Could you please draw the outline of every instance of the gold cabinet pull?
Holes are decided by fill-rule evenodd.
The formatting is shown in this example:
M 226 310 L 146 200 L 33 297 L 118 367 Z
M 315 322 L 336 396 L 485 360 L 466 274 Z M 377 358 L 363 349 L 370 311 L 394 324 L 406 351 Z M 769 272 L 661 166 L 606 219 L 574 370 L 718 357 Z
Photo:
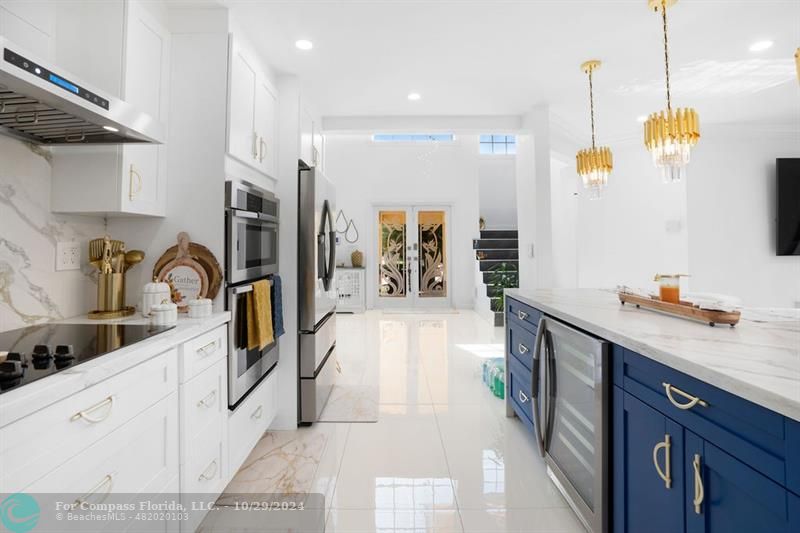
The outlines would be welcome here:
M 209 480 L 214 479 L 217 473 L 218 469 L 218 463 L 216 459 L 214 459 L 205 470 L 199 475 L 198 480 L 199 481 Z M 211 471 L 211 473 L 208 472 Z
M 82 419 L 92 424 L 101 422 L 109 417 L 112 413 L 114 400 L 114 396 L 112 395 L 98 403 L 73 415 L 70 419 L 70 421 L 75 421 Z M 96 419 L 89 414 L 105 406 L 108 406 L 108 411 L 103 415 Z
M 217 341 L 215 340 L 202 347 L 197 349 L 195 352 L 203 357 L 207 357 L 214 352 L 210 350 L 216 350 L 217 345 Z
M 257 132 L 253 131 L 253 138 L 251 150 L 251 154 L 254 159 L 258 159 L 258 141 L 259 137 Z
M 116 473 L 109 473 L 95 486 L 82 496 L 76 499 L 73 504 L 76 508 L 88 502 L 88 498 L 97 493 L 104 487 L 106 487 L 105 493 L 98 503 L 102 503 L 111 492 L 113 485 L 113 480 Z
M 260 162 L 262 162 L 266 154 L 267 150 L 267 146 L 265 141 L 264 141 L 263 137 L 259 137 L 259 141 L 258 160 Z
M 141 192 L 143 185 L 143 181 L 141 176 L 132 163 L 131 163 L 129 173 L 129 200 L 133 200 L 137 194 Z
M 670 490 L 671 486 L 671 438 L 669 434 L 665 434 L 665 438 L 664 441 L 657 443 L 652 452 L 654 466 L 659 476 L 665 483 L 665 487 Z M 658 460 L 658 453 L 661 449 L 665 450 L 664 470 L 661 469 Z
M 263 413 L 263 405 L 259 405 L 257 409 L 251 414 L 251 418 L 257 420 L 261 418 Z
M 708 403 L 696 396 L 694 396 L 679 389 L 668 383 L 663 382 L 662 385 L 670 402 L 676 407 L 682 410 L 687 410 L 699 405 L 703 407 L 708 407 Z M 690 402 L 682 404 L 676 401 L 673 395 L 673 393 L 678 395 L 690 401 Z
M 211 407 L 214 403 L 216 399 L 217 389 L 213 389 L 207 396 L 197 402 L 197 407 Z
M 694 508 L 696 514 L 701 514 L 702 510 L 701 506 L 704 500 L 704 489 L 701 468 L 701 458 L 699 454 L 695 454 L 693 462 L 694 476 L 694 498 L 693 502 Z

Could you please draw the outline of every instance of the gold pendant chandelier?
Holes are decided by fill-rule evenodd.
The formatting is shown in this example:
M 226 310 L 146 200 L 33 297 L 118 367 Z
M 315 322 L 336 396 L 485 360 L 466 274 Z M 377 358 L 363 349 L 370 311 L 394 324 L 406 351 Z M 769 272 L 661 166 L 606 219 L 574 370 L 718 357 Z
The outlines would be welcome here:
M 646 147 L 651 153 L 655 166 L 660 169 L 665 182 L 677 182 L 685 177 L 685 167 L 689 163 L 691 150 L 696 144 L 700 137 L 698 112 L 691 108 L 680 108 L 673 110 L 671 102 L 670 87 L 667 24 L 667 8 L 675 4 L 678 0 L 648 0 L 649 7 L 662 13 L 664 53 L 666 80 L 667 109 L 650 115 L 644 125 L 644 138 Z
M 590 60 L 582 63 L 581 68 L 588 76 L 589 86 L 592 144 L 591 148 L 578 151 L 576 156 L 577 172 L 581 176 L 584 187 L 589 190 L 589 198 L 598 200 L 608 182 L 608 177 L 613 167 L 612 153 L 608 147 L 597 147 L 595 143 L 595 128 L 593 94 L 593 73 L 602 63 L 598 60 Z

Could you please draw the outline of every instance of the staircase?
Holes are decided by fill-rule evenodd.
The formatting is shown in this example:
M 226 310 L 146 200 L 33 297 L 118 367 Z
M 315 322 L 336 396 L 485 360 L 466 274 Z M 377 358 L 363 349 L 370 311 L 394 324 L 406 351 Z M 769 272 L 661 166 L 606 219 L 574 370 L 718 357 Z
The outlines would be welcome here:
M 519 265 L 518 230 L 496 230 L 486 229 L 480 231 L 480 239 L 473 239 L 473 245 L 476 255 L 477 268 L 476 272 L 478 292 L 476 300 L 476 310 L 491 321 L 496 326 L 504 326 L 504 314 L 502 306 L 502 295 L 504 287 L 496 284 L 498 270 L 514 270 L 510 282 L 505 288 L 517 287 L 519 281 L 517 272 Z

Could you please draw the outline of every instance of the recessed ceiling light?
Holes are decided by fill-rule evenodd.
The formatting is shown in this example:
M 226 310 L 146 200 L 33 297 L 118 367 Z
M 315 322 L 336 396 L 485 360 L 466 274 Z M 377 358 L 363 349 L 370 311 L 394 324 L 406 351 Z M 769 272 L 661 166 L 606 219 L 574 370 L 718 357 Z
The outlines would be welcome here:
M 313 44 L 310 40 L 300 39 L 302 40 L 297 40 L 295 43 L 296 48 L 297 48 L 301 50 L 310 50 L 313 48 Z
M 421 99 L 421 95 L 419 93 L 413 92 L 411 93 L 409 93 L 407 98 L 411 101 L 417 101 Z
M 103 126 L 104 129 L 110 132 L 116 132 L 120 131 L 116 128 L 111 126 Z
M 752 52 L 758 52 L 766 50 L 773 46 L 773 41 L 765 40 L 763 41 L 759 41 L 752 44 L 748 49 Z
M 643 123 L 647 121 L 648 117 L 647 115 L 639 115 L 636 120 L 641 123 Z

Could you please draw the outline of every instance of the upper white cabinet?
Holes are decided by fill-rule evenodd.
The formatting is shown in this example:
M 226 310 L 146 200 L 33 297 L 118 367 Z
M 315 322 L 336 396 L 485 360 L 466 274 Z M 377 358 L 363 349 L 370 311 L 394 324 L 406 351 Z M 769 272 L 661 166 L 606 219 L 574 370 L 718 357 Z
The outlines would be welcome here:
M 254 56 L 232 36 L 229 45 L 230 50 L 228 92 L 229 102 L 227 148 L 228 154 L 247 166 L 274 178 L 276 170 L 277 92 L 260 70 Z
M 101 3 L 101 11 L 95 11 L 96 3 L 70 3 L 70 9 L 59 8 L 56 39 L 58 64 L 84 80 L 128 102 L 163 123 L 167 124 L 169 103 L 170 35 L 164 20 L 140 1 L 113 1 Z M 56 212 L 164 216 L 166 209 L 166 145 L 127 145 L 105 147 L 59 147 L 54 149 L 51 209 Z M 81 5 L 88 11 L 81 14 Z M 104 46 L 98 47 L 97 42 L 103 42 Z
M 0 0 L 0 34 L 39 57 L 48 60 L 52 60 L 53 44 L 53 35 L 55 31 L 55 8 L 52 2 L 23 0 Z

